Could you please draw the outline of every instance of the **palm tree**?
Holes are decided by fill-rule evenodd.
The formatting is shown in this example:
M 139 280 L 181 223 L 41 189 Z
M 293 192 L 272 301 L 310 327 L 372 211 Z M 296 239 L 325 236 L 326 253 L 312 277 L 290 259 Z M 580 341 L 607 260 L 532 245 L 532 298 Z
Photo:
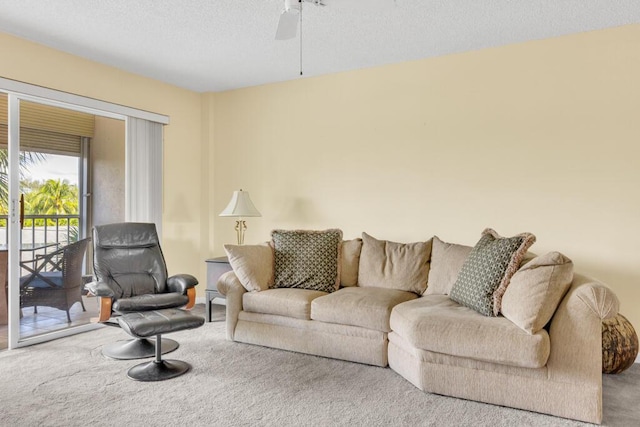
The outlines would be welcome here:
M 9 161 L 7 149 L 0 149 L 0 211 L 7 212 L 8 210 L 8 175 Z M 23 177 L 25 172 L 27 172 L 29 167 L 45 159 L 44 153 L 25 151 L 21 151 L 19 155 L 20 172 L 21 178 Z
M 49 179 L 33 194 L 32 192 L 28 200 L 29 211 L 34 214 L 55 215 L 78 214 L 78 188 L 67 181 Z

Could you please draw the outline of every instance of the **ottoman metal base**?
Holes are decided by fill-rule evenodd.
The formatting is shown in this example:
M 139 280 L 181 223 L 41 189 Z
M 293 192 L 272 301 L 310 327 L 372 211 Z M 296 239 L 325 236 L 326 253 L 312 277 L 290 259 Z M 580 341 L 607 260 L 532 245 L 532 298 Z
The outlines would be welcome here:
M 129 369 L 127 373 L 128 378 L 139 381 L 161 381 L 177 377 L 187 372 L 191 369 L 191 365 L 185 362 L 177 360 L 155 360 L 153 361 L 139 364 Z
M 156 348 L 155 341 L 144 338 L 144 339 L 137 338 L 137 339 L 123 341 L 119 341 L 104 346 L 102 352 L 103 355 L 110 358 L 120 360 L 125 360 L 140 359 L 154 357 L 156 353 Z M 176 350 L 179 346 L 179 343 L 174 340 L 163 338 L 161 341 L 161 354 L 166 354 Z
M 188 363 L 176 360 L 162 360 L 164 341 L 161 337 L 162 334 L 196 328 L 202 326 L 205 320 L 203 317 L 194 316 L 183 310 L 177 309 L 165 309 L 153 311 L 130 313 L 118 318 L 118 322 L 123 329 L 131 335 L 138 338 L 145 338 L 155 335 L 155 361 L 140 364 L 128 369 L 127 376 L 131 379 L 139 381 L 161 381 L 177 377 L 189 371 L 192 367 Z

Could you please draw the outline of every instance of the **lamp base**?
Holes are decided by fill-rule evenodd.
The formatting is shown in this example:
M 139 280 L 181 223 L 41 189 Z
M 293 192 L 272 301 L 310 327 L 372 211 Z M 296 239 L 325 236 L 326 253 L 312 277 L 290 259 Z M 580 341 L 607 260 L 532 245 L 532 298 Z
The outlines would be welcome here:
M 236 224 L 235 229 L 237 233 L 237 237 L 238 245 L 243 245 L 244 243 L 244 235 L 245 231 L 247 228 L 246 224 L 244 220 L 241 219 L 236 221 Z

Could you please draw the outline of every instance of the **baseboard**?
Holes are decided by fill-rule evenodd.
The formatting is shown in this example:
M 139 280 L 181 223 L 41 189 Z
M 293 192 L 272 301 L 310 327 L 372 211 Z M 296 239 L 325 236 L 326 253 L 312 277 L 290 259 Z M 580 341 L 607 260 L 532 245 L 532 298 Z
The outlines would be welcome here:
M 637 359 L 636 357 L 635 363 L 640 363 L 640 354 L 638 354 Z

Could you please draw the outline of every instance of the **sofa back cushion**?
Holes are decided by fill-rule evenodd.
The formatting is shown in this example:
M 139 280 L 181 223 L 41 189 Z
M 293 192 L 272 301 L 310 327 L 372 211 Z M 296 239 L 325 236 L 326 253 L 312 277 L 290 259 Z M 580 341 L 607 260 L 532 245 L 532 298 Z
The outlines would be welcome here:
M 274 283 L 274 259 L 273 248 L 267 243 L 259 245 L 235 245 L 225 244 L 224 248 L 228 258 L 229 262 L 240 282 L 247 291 L 262 291 L 270 288 Z
M 314 290 L 326 292 L 332 292 L 338 289 L 340 285 L 340 270 L 342 231 L 338 229 L 331 229 L 322 231 L 302 230 L 272 230 L 272 242 L 274 249 L 274 288 L 296 288 Z
M 420 242 L 403 244 L 384 240 L 378 240 L 363 232 L 362 237 L 363 242 L 358 273 L 358 285 L 364 287 L 376 287 L 413 292 L 420 295 L 426 290 L 429 272 L 431 249 L 431 239 L 425 242 Z
M 551 252 L 535 258 L 523 266 L 514 274 L 508 287 L 503 297 L 501 311 L 503 315 L 529 334 L 534 334 L 544 328 L 551 318 L 559 304 L 571 285 L 573 278 L 573 264 L 571 260 L 559 252 Z
M 341 268 L 340 275 L 341 287 L 352 287 L 358 285 L 358 273 L 362 244 L 362 239 L 359 238 L 342 242 L 341 259 Z
M 486 229 L 466 260 L 450 293 L 450 298 L 459 303 L 473 309 L 486 316 L 497 316 L 499 312 L 503 295 L 506 290 L 511 278 L 518 269 L 528 249 L 535 241 L 535 235 L 528 233 L 524 233 L 508 238 L 499 236 L 493 229 Z
M 448 295 L 455 282 L 462 267 L 473 247 L 462 245 L 449 243 L 441 241 L 436 235 L 432 240 L 432 247 L 430 269 L 428 280 L 428 286 L 424 295 L 430 295 L 434 294 L 443 295 Z

